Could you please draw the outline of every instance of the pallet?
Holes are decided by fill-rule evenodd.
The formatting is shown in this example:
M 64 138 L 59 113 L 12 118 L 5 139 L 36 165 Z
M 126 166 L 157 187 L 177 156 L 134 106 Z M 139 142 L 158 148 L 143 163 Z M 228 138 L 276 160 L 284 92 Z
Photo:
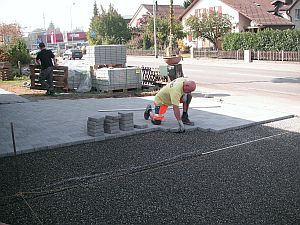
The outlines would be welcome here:
M 123 68 L 126 66 L 123 64 L 97 64 L 92 66 L 93 69 L 108 68 Z
M 12 73 L 11 64 L 8 62 L 0 62 L 0 80 L 4 81 L 13 80 L 14 77 Z
M 68 67 L 64 66 L 54 66 L 53 71 L 53 81 L 54 89 L 59 90 L 63 90 L 64 92 L 68 91 Z M 40 67 L 41 69 L 40 65 L 30 65 L 30 73 L 31 85 L 30 89 L 35 89 L 42 90 L 44 89 L 39 82 Z
M 0 69 L 10 69 L 11 68 L 11 64 L 8 62 L 0 62 Z

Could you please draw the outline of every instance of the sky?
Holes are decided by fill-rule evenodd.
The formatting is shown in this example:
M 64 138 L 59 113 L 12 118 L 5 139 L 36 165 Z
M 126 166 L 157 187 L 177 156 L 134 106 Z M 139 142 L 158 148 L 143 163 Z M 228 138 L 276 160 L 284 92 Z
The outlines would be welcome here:
M 22 30 L 25 34 L 37 28 L 44 28 L 44 22 L 47 29 L 51 21 L 54 23 L 55 27 L 59 27 L 63 31 L 67 31 L 71 29 L 71 20 L 73 29 L 76 28 L 82 28 L 87 32 L 90 22 L 90 20 L 93 14 L 93 8 L 94 0 L 52 0 L 48 1 L 26 0 L 7 0 L 1 1 L 0 8 L 0 23 L 18 23 L 22 28 Z M 99 9 L 101 4 L 107 10 L 110 2 L 121 15 L 133 15 L 138 9 L 141 4 L 153 4 L 153 0 L 95 0 Z M 170 3 L 170 0 L 157 0 L 158 4 L 162 5 L 166 5 Z M 184 0 L 173 0 L 173 5 L 183 5 Z

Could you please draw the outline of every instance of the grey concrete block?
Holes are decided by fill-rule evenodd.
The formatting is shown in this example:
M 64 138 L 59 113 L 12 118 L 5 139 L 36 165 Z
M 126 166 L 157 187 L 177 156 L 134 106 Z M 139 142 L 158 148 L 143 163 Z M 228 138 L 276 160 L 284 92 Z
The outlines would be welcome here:
M 113 120 L 114 121 L 119 120 L 119 115 L 106 115 L 105 118 L 105 120 Z
M 106 126 L 105 125 L 104 130 L 119 130 L 119 126 Z
M 88 117 L 88 121 L 99 122 L 100 122 L 104 121 L 105 117 L 98 115 L 100 116 L 92 116 Z
M 133 117 L 133 112 L 128 113 L 118 112 L 118 114 L 121 118 L 126 117 Z
M 111 134 L 115 134 L 120 133 L 120 130 L 105 130 L 105 133 Z
M 120 127 L 120 130 L 125 131 L 135 130 L 134 129 L 134 127 Z
M 119 124 L 133 124 L 134 123 L 133 120 L 129 120 L 121 121 L 120 119 Z
M 101 122 L 87 121 L 87 125 L 90 126 L 103 126 L 104 125 L 104 121 L 102 122 Z
M 148 128 L 148 124 L 134 124 L 134 128 L 139 129 L 144 129 Z

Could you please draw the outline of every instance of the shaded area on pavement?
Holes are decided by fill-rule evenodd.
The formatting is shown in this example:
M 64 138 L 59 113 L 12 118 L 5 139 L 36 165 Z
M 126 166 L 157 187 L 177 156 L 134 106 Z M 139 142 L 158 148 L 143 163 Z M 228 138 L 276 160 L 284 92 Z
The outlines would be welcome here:
M 296 224 L 299 219 L 299 158 L 300 134 L 268 126 L 257 126 L 219 134 L 196 131 L 179 134 L 156 132 L 101 142 L 80 145 L 49 151 L 38 152 L 17 156 L 19 182 L 17 179 L 12 157 L 0 158 L 0 168 L 2 176 L 1 189 L 1 197 L 15 194 L 20 183 L 20 191 L 47 191 L 40 193 L 25 195 L 26 200 L 41 221 L 46 224 L 195 224 Z M 21 197 L 1 198 L 0 217 L 3 222 L 14 224 L 38 224 L 38 220 Z M 201 156 L 201 153 L 228 147 L 228 149 Z M 274 138 L 268 138 L 242 145 L 239 144 L 278 134 Z M 190 153 L 188 157 L 170 161 L 174 157 Z M 290 121 L 276 122 L 285 124 Z

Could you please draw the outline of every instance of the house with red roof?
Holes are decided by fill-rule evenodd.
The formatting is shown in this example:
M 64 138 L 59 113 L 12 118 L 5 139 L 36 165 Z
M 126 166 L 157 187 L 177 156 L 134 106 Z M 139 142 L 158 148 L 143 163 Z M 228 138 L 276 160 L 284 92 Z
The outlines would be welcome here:
M 293 0 L 292 4 L 288 5 L 286 5 L 282 6 L 279 10 L 279 15 L 280 15 L 289 20 L 295 24 L 295 29 L 300 29 L 300 0 Z
M 147 16 L 153 16 L 153 6 L 155 5 L 149 4 L 141 4 L 129 23 L 129 27 L 139 27 L 143 21 L 146 15 Z M 169 14 L 170 6 L 168 5 L 157 5 L 156 8 L 156 16 L 159 17 L 169 18 Z M 178 19 L 180 15 L 184 12 L 184 7 L 179 5 L 173 5 L 174 13 L 174 17 Z
M 232 32 L 255 32 L 259 29 L 271 28 L 274 29 L 292 29 L 296 26 L 293 20 L 288 18 L 289 12 L 285 12 L 287 16 L 275 14 L 275 6 L 273 5 L 271 0 L 194 0 L 189 7 L 185 9 L 183 13 L 179 17 L 180 21 L 181 20 L 186 31 L 188 31 L 185 25 L 185 20 L 192 15 L 200 17 L 205 13 L 209 13 L 213 11 L 224 14 L 229 14 L 232 18 Z M 188 36 L 185 41 L 187 45 L 200 48 L 205 47 L 211 47 L 211 44 L 207 41 L 198 39 L 194 39 L 192 36 Z M 299 0 L 296 0 L 293 5 L 293 9 L 298 7 Z M 279 8 L 279 12 L 284 13 Z M 291 5 L 288 7 L 292 7 Z

